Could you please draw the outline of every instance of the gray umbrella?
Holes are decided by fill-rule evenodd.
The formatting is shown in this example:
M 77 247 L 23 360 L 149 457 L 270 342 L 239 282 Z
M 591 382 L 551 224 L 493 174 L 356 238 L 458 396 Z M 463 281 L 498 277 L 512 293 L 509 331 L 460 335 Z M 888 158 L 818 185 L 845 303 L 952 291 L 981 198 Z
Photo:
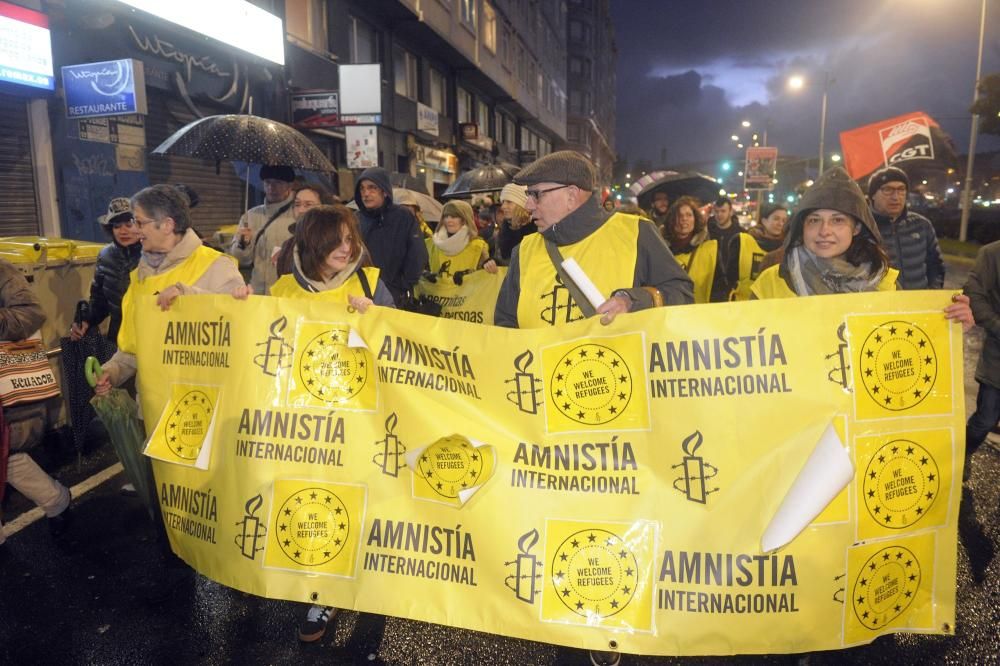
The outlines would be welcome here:
M 255 164 L 280 165 L 316 171 L 332 172 L 336 169 L 311 141 L 296 129 L 273 120 L 245 114 L 227 114 L 210 116 L 196 120 L 182 127 L 153 150 L 153 154 L 183 156 L 218 162 L 225 161 L 240 161 Z
M 496 165 L 486 165 L 461 174 L 445 191 L 441 196 L 442 199 L 463 198 L 468 198 L 475 194 L 500 191 L 506 184 L 510 183 L 519 170 L 517 167 L 512 167 Z

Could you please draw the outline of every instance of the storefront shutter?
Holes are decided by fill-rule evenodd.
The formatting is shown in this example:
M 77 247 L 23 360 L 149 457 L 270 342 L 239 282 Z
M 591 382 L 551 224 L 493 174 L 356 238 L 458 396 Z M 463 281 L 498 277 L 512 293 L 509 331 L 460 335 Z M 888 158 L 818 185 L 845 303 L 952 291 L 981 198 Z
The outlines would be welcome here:
M 3 210 L 0 216 L 0 236 L 33 236 L 40 234 L 40 221 L 36 196 L 26 99 L 0 93 L 0 199 L 3 203 Z
M 243 213 L 244 183 L 236 174 L 230 162 L 221 162 L 218 175 L 215 163 L 191 158 L 148 154 L 148 173 L 151 184 L 170 184 L 183 183 L 195 190 L 199 198 L 199 203 L 192 213 L 194 227 L 203 238 L 210 237 L 220 226 L 236 224 Z M 196 118 L 181 101 L 159 91 L 149 90 L 149 114 L 147 118 L 147 142 L 150 152 L 178 129 Z

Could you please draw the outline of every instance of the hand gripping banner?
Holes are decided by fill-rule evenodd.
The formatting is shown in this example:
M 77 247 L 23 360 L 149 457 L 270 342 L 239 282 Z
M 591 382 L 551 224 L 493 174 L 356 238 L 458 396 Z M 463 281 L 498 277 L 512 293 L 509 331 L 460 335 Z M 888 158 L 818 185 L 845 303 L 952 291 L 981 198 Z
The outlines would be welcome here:
M 140 392 L 163 515 L 174 550 L 198 571 L 222 584 L 261 596 L 337 606 L 576 647 L 662 655 L 798 652 L 844 648 L 893 632 L 954 633 L 956 530 L 962 472 L 964 411 L 961 329 L 942 318 L 948 293 L 904 292 L 662 308 L 620 317 L 608 327 L 593 319 L 546 330 L 510 330 L 374 307 L 364 316 L 331 304 L 262 297 L 184 296 L 163 314 L 150 298 L 139 304 L 143 334 L 139 349 Z

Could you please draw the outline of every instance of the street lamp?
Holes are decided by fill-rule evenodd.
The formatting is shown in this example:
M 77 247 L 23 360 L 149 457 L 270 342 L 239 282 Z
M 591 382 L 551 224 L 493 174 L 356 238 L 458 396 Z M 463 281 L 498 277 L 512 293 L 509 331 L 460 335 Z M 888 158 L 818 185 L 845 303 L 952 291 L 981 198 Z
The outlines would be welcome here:
M 823 92 L 821 106 L 821 119 L 818 166 L 818 173 L 821 175 L 823 171 L 824 162 L 825 133 L 827 109 L 829 86 L 836 81 L 830 77 L 829 71 L 824 71 L 824 77 Z M 797 75 L 789 78 L 788 83 L 789 88 L 796 90 L 802 89 L 805 85 L 805 81 L 803 77 Z
M 835 153 L 831 155 L 831 161 L 835 163 L 836 163 L 840 162 L 842 158 L 840 154 Z
M 737 142 L 739 141 L 739 137 L 736 135 L 732 135 L 731 138 L 732 141 Z
M 968 227 L 971 209 L 971 198 L 975 149 L 977 137 L 979 120 L 978 114 L 972 114 L 969 150 L 967 163 L 965 184 L 962 195 L 963 202 L 960 221 L 960 230 L 959 241 L 967 241 Z M 979 83 L 981 76 L 983 50 L 986 16 L 986 0 L 982 0 L 976 75 L 974 85 L 973 106 L 979 100 Z
M 749 128 L 751 125 L 750 121 L 746 120 L 744 120 L 741 122 L 741 126 L 745 128 Z

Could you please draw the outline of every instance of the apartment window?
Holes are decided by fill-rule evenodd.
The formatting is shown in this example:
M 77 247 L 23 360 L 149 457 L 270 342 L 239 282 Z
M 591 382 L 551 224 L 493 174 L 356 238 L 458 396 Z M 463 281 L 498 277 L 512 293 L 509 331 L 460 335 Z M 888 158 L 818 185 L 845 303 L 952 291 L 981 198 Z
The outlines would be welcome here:
M 584 76 L 585 77 L 590 77 L 591 73 L 591 62 L 589 59 L 572 56 L 569 60 L 569 70 L 571 74 Z
M 447 88 L 445 76 L 437 69 L 431 68 L 429 74 L 429 98 L 430 106 L 441 115 L 447 115 Z
M 512 33 L 509 27 L 505 24 L 502 28 L 500 42 L 500 56 L 502 64 L 509 70 L 513 70 L 513 54 L 511 45 Z
M 513 120 L 505 115 L 504 120 L 504 139 L 507 146 L 512 149 L 516 148 L 516 126 Z
M 285 18 L 286 32 L 294 41 L 316 50 L 327 51 L 328 47 L 326 19 L 326 6 L 323 0 L 285 0 Z
M 484 0 L 482 7 L 483 16 L 482 29 L 483 32 L 482 37 L 485 48 L 496 55 L 497 47 L 497 27 L 496 14 L 495 10 L 491 4 Z
M 349 50 L 350 62 L 356 64 L 378 63 L 377 34 L 373 27 L 365 22 L 350 15 L 348 19 L 349 29 Z
M 404 49 L 397 46 L 393 47 L 393 61 L 395 93 L 413 100 L 417 100 L 417 60 L 415 56 Z
M 518 43 L 517 56 L 517 77 L 521 82 L 525 82 L 527 79 L 527 70 L 525 49 L 521 43 Z
M 459 123 L 467 123 L 472 122 L 472 115 L 473 99 L 471 94 L 460 86 L 457 90 L 457 119 Z
M 591 30 L 590 26 L 579 21 L 571 20 L 569 23 L 569 31 L 570 41 L 582 43 L 584 45 L 589 45 L 591 40 Z
M 494 110 L 493 125 L 494 130 L 493 137 L 497 143 L 503 143 L 503 118 L 501 114 L 498 110 Z
M 479 136 L 482 138 L 491 136 L 489 129 L 490 108 L 481 100 L 479 100 L 477 106 L 477 121 L 479 132 Z
M 476 4 L 478 0 L 459 0 L 460 6 L 460 20 L 475 31 L 477 25 Z

